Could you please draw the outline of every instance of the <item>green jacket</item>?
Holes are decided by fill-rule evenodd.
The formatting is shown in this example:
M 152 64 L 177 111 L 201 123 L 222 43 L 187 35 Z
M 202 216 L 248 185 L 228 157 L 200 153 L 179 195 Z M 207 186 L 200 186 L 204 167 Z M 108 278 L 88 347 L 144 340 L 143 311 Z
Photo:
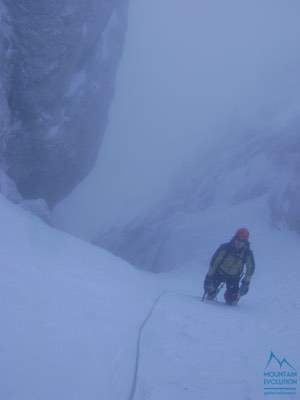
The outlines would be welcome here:
M 239 251 L 236 250 L 232 242 L 230 242 L 221 245 L 217 250 L 213 256 L 210 263 L 210 267 L 207 275 L 211 277 L 216 273 L 224 274 L 233 277 L 241 276 L 244 270 L 244 266 L 246 266 L 246 269 L 244 278 L 246 282 L 250 282 L 252 276 L 255 270 L 255 263 L 253 254 L 248 244 L 243 248 Z

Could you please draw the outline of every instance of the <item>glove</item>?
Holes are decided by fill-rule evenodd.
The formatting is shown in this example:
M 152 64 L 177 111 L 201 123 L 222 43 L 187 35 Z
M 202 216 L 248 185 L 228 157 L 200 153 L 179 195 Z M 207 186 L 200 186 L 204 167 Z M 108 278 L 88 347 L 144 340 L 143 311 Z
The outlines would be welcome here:
M 243 296 L 247 294 L 249 290 L 250 282 L 243 280 L 242 279 L 241 285 L 239 290 L 240 296 Z
M 207 275 L 206 276 L 204 282 L 204 290 L 205 292 L 209 292 L 215 289 L 214 286 L 213 282 L 213 278 Z

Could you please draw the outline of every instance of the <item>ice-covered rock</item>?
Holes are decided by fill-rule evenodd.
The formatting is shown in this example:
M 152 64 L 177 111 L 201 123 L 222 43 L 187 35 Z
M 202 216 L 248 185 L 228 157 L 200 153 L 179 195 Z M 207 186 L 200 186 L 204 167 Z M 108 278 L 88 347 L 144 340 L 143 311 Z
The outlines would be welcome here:
M 69 193 L 90 171 L 97 156 L 107 123 L 109 106 L 113 97 L 115 75 L 125 36 L 127 19 L 127 0 L 64 0 L 60 1 L 38 0 L 22 0 L 15 2 L 3 0 L 0 4 L 0 53 L 1 57 L 0 78 L 0 98 L 1 156 L 7 172 L 16 183 L 23 196 L 28 199 L 43 198 L 51 205 Z
M 47 203 L 44 199 L 40 199 L 24 200 L 17 188 L 15 182 L 10 178 L 7 175 L 1 168 L 0 171 L 0 193 L 13 203 L 17 204 L 24 209 L 28 211 L 42 219 L 45 223 L 51 224 L 50 211 Z

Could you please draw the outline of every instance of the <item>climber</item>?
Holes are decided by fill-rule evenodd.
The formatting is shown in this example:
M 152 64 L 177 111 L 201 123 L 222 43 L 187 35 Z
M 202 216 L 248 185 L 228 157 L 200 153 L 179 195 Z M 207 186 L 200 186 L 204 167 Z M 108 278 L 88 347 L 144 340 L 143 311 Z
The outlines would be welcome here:
M 209 269 L 204 282 L 204 297 L 209 300 L 213 300 L 217 296 L 219 285 L 226 282 L 226 290 L 224 296 L 226 303 L 231 305 L 235 304 L 239 301 L 240 297 L 248 293 L 251 278 L 255 270 L 255 263 L 252 251 L 251 252 L 249 241 L 249 231 L 245 228 L 239 228 L 230 242 L 221 245 L 214 254 L 211 260 Z M 244 267 L 246 266 L 245 274 L 244 271 Z

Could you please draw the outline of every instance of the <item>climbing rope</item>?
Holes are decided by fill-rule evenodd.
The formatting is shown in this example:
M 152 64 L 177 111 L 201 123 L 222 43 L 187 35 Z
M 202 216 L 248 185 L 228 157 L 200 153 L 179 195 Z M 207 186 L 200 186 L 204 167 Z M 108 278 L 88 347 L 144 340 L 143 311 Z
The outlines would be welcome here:
M 138 380 L 138 376 L 140 360 L 141 345 L 143 333 L 146 325 L 151 318 L 158 304 L 163 297 L 167 295 L 173 295 L 191 298 L 200 299 L 200 297 L 187 294 L 180 293 L 175 291 L 164 291 L 155 299 L 150 309 L 142 323 L 139 328 L 138 332 L 136 348 L 136 352 L 134 369 L 132 382 L 130 392 L 127 400 L 134 400 L 136 392 Z

